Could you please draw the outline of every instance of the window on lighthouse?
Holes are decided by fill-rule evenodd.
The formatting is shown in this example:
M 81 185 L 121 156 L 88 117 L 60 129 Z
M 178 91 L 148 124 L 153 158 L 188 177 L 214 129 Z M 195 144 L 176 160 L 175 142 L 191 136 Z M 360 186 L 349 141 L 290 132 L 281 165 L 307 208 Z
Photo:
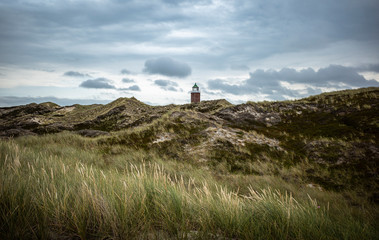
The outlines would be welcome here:
M 197 92 L 199 91 L 199 88 L 196 83 L 195 84 L 192 88 L 192 91 Z

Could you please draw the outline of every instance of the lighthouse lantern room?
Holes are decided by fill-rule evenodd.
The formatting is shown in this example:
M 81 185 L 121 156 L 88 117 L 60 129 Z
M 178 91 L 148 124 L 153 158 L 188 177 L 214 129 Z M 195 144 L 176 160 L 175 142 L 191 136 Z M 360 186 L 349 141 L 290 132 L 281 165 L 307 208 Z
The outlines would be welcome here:
M 199 88 L 196 83 L 195 84 L 192 88 L 191 95 L 191 103 L 195 103 L 200 102 L 200 93 Z

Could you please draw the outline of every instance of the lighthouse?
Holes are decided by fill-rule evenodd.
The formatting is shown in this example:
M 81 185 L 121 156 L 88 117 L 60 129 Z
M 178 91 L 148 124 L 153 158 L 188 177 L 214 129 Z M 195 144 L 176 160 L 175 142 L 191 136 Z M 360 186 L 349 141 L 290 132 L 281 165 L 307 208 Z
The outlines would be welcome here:
M 191 103 L 195 103 L 200 102 L 200 93 L 199 88 L 196 83 L 195 83 L 193 87 L 192 86 L 191 97 Z

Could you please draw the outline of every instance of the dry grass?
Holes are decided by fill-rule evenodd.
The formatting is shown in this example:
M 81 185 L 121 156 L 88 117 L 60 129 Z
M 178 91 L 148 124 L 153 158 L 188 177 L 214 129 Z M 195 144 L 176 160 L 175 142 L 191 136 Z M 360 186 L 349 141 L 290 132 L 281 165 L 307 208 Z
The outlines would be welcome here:
M 375 227 L 375 208 L 362 209 L 362 214 L 355 215 L 341 203 L 334 205 L 317 200 L 293 186 L 288 185 L 289 191 L 277 189 L 280 182 L 273 181 L 270 187 L 258 185 L 258 179 L 238 179 L 238 189 L 217 180 L 208 173 L 193 168 L 188 164 L 162 159 L 156 154 L 124 148 L 117 150 L 123 153 L 115 156 L 104 155 L 95 140 L 90 140 L 71 134 L 61 134 L 39 137 L 32 137 L 0 142 L 0 239 L 63 239 L 68 238 L 97 239 L 241 239 L 373 239 L 378 236 L 378 231 Z M 329 198 L 333 202 L 338 196 L 325 192 L 318 195 L 322 198 Z M 246 191 L 238 191 L 245 184 Z

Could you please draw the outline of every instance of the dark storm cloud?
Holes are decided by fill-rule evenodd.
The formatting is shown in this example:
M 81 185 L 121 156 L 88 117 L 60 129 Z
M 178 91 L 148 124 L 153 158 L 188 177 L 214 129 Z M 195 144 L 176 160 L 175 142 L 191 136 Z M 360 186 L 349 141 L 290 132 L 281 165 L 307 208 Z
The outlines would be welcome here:
M 126 69 L 123 69 L 119 72 L 122 72 L 120 73 L 126 75 L 132 73 L 130 71 Z
M 168 80 L 156 80 L 155 79 L 154 84 L 167 91 L 179 91 L 178 86 L 179 85 L 175 82 Z
M 192 71 L 190 66 L 188 64 L 166 57 L 161 57 L 163 58 L 151 59 L 147 60 L 145 63 L 145 67 L 143 71 L 150 74 L 158 74 L 173 77 L 177 77 L 182 78 L 186 77 L 190 75 Z
M 132 79 L 126 78 L 123 78 L 122 81 L 124 83 L 131 83 L 136 82 Z
M 72 77 L 92 77 L 88 74 L 82 73 L 74 71 L 68 71 L 64 73 L 63 76 Z
M 115 86 L 114 86 L 110 84 L 112 82 L 108 79 L 104 78 L 99 78 L 95 79 L 90 79 L 83 82 L 79 85 L 80 87 L 87 88 L 104 89 L 116 89 Z
M 212 90 L 220 90 L 223 92 L 237 95 L 266 94 L 273 99 L 280 100 L 285 96 L 296 97 L 302 96 L 299 90 L 290 89 L 284 86 L 283 83 L 296 84 L 302 84 L 307 87 L 305 95 L 316 94 L 321 92 L 320 88 L 337 88 L 337 89 L 375 86 L 379 86 L 379 82 L 372 80 L 367 80 L 361 75 L 357 73 L 355 69 L 338 65 L 331 65 L 328 67 L 322 68 L 317 71 L 311 68 L 305 69 L 299 71 L 289 68 L 284 68 L 279 71 L 271 70 L 263 70 L 259 69 L 251 73 L 249 78 L 240 84 L 231 84 L 221 80 L 208 80 L 208 88 Z
M 132 86 L 125 88 L 120 88 L 117 90 L 128 91 L 141 91 L 140 87 L 137 85 L 132 85 Z

